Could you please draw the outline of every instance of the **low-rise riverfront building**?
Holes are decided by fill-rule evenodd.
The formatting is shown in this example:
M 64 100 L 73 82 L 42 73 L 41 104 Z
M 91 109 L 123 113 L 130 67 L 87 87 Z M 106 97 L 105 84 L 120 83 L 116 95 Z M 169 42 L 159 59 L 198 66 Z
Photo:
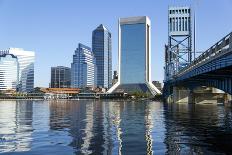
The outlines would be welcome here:
M 118 81 L 118 75 L 117 71 L 114 71 L 112 82 L 112 85 L 116 84 Z

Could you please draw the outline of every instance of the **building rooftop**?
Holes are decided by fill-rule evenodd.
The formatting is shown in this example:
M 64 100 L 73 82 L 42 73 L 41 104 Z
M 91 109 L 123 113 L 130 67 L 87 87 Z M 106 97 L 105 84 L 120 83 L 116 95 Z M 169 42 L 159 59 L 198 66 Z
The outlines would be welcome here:
M 150 21 L 149 17 L 145 16 L 137 16 L 133 17 L 129 17 L 123 18 L 119 18 L 119 22 L 121 25 L 126 24 L 133 24 L 144 23 L 148 23 L 150 26 Z
M 101 24 L 94 30 L 104 30 L 108 31 L 108 29 L 102 24 Z

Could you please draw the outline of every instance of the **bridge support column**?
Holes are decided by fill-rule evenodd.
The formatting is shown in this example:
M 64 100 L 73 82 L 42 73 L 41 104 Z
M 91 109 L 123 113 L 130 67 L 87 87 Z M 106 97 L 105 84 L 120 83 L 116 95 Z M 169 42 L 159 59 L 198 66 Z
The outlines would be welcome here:
M 195 103 L 195 96 L 192 90 L 182 87 L 173 87 L 173 102 L 176 103 Z
M 194 94 L 193 90 L 190 90 L 188 96 L 188 103 L 191 104 L 195 104 L 196 103 L 195 96 L 195 92 Z
M 224 98 L 224 102 L 225 106 L 227 106 L 231 107 L 232 105 L 232 95 L 228 94 L 225 94 Z

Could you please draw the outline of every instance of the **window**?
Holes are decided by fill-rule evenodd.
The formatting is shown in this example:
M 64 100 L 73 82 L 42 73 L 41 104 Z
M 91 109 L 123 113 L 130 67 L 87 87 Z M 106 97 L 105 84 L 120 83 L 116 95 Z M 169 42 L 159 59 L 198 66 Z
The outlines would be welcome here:
M 126 24 L 121 26 L 121 67 L 120 72 L 121 78 L 121 83 L 128 83 L 126 84 L 133 83 L 144 83 L 145 81 L 145 77 L 146 71 L 145 73 L 146 51 L 146 46 L 145 42 L 146 38 L 146 25 L 144 24 Z

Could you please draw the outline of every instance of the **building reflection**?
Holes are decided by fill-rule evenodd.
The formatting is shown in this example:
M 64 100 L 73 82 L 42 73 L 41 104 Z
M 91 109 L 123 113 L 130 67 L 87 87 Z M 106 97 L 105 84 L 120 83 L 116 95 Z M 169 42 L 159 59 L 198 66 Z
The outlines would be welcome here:
M 50 103 L 51 108 L 50 117 L 50 126 L 52 130 L 63 130 L 68 129 L 69 134 L 72 138 L 70 145 L 76 150 L 76 154 L 89 154 L 93 153 L 94 154 L 111 153 L 112 142 L 110 139 L 111 135 L 110 130 L 111 132 L 111 125 L 108 108 L 106 104 L 100 102 L 94 101 L 87 101 L 81 100 L 83 101 L 71 101 L 62 103 L 53 101 L 55 102 Z
M 152 136 L 151 132 L 152 128 L 152 115 L 151 117 L 152 112 L 149 110 L 149 106 L 147 103 L 135 102 L 121 102 L 120 105 L 120 120 L 121 118 L 120 125 L 120 129 L 121 133 L 120 135 L 121 145 L 121 149 L 120 147 L 121 153 L 119 154 L 126 154 L 130 151 L 130 154 L 142 154 L 146 153 L 147 154 L 151 154 L 153 153 L 152 148 Z
M 94 101 L 93 100 L 89 101 L 82 100 L 80 101 L 71 101 L 67 102 L 63 101 L 55 102 L 57 101 L 51 101 L 50 106 L 50 126 L 51 130 L 68 131 L 71 138 L 72 139 L 69 145 L 74 148 L 76 154 L 125 154 L 130 151 L 133 154 L 142 154 L 146 151 L 148 155 L 153 153 L 152 148 L 152 111 L 148 109 L 150 108 L 149 105 L 135 102 L 134 103 L 101 101 L 98 100 Z
M 5 101 L 0 102 L 0 152 L 19 152 L 31 154 L 37 151 L 42 152 L 53 151 L 59 154 L 69 154 L 73 153 L 78 154 L 145 154 L 149 155 L 154 154 L 212 154 L 216 153 L 221 154 L 230 154 L 232 151 L 232 115 L 231 108 L 214 105 L 161 104 L 156 102 L 136 101 L 109 101 L 91 100 L 69 101 L 56 101 L 43 101 L 39 102 L 31 101 Z
M 67 132 L 68 130 L 70 138 L 69 145 L 73 147 L 76 153 L 81 153 L 81 147 L 85 148 L 85 146 L 87 142 L 84 142 L 85 133 L 86 119 L 86 104 L 82 103 L 77 102 L 77 103 L 65 101 L 61 101 L 51 100 L 53 101 L 49 101 L 50 109 L 50 120 L 49 118 L 50 124 L 50 130 L 54 130 L 57 132 Z M 66 137 L 65 137 L 63 138 L 68 138 Z
M 33 117 L 33 102 L 29 101 L 1 101 L 0 104 L 1 105 L 0 112 L 0 135 L 1 139 L 0 148 L 0 152 L 19 152 L 28 151 L 31 149 L 32 139 L 32 135 L 33 129 L 32 125 Z
M 152 143 L 153 142 L 152 135 L 153 122 L 153 118 L 152 113 L 153 113 L 152 109 L 151 104 L 148 104 L 146 109 L 145 120 L 146 133 L 145 135 L 147 143 L 147 155 L 151 155 L 153 154 Z

